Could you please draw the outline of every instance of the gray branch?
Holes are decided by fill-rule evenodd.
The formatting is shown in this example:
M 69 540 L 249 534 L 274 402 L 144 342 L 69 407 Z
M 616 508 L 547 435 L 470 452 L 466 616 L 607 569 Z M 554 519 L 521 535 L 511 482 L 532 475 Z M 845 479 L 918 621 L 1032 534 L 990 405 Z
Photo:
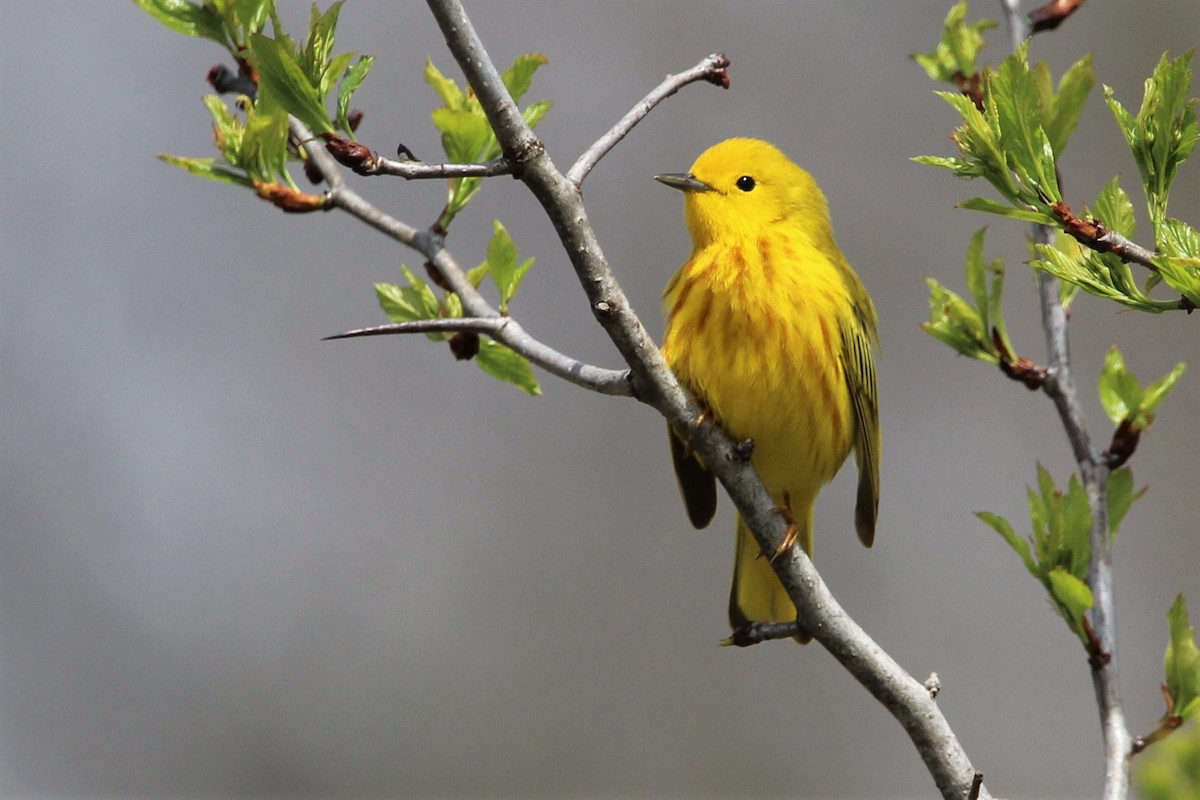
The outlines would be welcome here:
M 414 161 L 401 161 L 376 156 L 371 167 L 357 171 L 361 175 L 389 175 L 401 177 L 408 180 L 421 179 L 443 179 L 473 177 L 493 177 L 512 173 L 513 167 L 507 160 L 502 158 L 480 163 L 456 164 L 443 163 L 439 164 Z
M 1107 518 L 1107 488 L 1110 471 L 1104 456 L 1092 447 L 1071 370 L 1066 312 L 1060 302 L 1060 287 L 1057 279 L 1039 271 L 1037 276 L 1048 355 L 1048 375 L 1042 387 L 1056 407 L 1078 466 L 1092 516 L 1088 581 L 1095 602 L 1087 617 L 1092 638 L 1089 662 L 1101 720 L 1105 751 L 1104 800 L 1124 800 L 1128 795 L 1133 739 L 1125 720 L 1120 692 L 1116 633 L 1115 598 L 1111 540 Z M 1030 33 L 1029 21 L 1020 12 L 1020 0 L 1001 0 L 1009 30 L 1011 47 L 1015 50 Z M 1050 241 L 1050 227 L 1034 224 L 1033 233 L 1036 243 L 1045 244 Z
M 788 527 L 739 446 L 710 423 L 696 426 L 699 408 L 668 369 L 656 345 L 630 307 L 599 246 L 583 206 L 578 184 L 559 172 L 511 98 L 458 0 L 427 0 L 452 53 L 483 106 L 508 158 L 523 164 L 519 174 L 543 206 L 559 236 L 597 318 L 627 362 L 637 398 L 657 409 L 677 431 L 689 435 L 691 444 L 721 481 L 765 552 L 774 552 L 783 541 Z M 801 548 L 792 548 L 787 556 L 776 559 L 774 566 L 810 633 L 900 721 L 924 761 L 942 795 L 948 798 L 991 797 L 977 782 L 976 773 L 944 716 L 923 685 L 897 664 L 840 607 Z M 586 161 L 579 173 L 586 174 Z
M 418 229 L 392 217 L 370 203 L 347 186 L 334 159 L 300 121 L 291 117 L 290 128 L 293 138 L 300 142 L 329 186 L 327 197 L 330 204 L 349 213 L 393 239 L 420 252 L 435 268 L 461 300 L 464 310 L 471 318 L 497 320 L 489 335 L 555 376 L 577 385 L 603 394 L 628 396 L 632 393 L 626 370 L 610 370 L 586 364 L 559 352 L 532 337 L 512 318 L 502 316 L 475 288 L 444 245 L 442 237 L 428 230 Z
M 654 107 L 686 85 L 703 79 L 728 88 L 728 77 L 725 71 L 730 61 L 724 54 L 716 53 L 708 56 L 692 68 L 668 77 L 636 105 L 611 129 L 584 152 L 566 174 L 567 180 L 579 187 L 595 165 L 639 123 Z

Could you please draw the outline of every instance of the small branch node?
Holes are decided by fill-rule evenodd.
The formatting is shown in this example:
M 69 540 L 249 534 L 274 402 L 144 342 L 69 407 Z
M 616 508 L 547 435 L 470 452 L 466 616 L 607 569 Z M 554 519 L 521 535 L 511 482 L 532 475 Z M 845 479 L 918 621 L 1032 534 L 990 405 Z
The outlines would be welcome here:
M 936 699 L 941 689 L 941 683 L 939 675 L 935 672 L 931 672 L 930 676 L 926 680 L 923 685 L 926 690 L 929 694 L 931 699 Z
M 979 800 L 983 782 L 983 773 L 979 771 L 976 771 L 973 776 L 972 783 L 968 795 L 968 800 Z
M 750 460 L 755 448 L 755 441 L 751 438 L 747 438 L 740 441 L 735 444 L 732 451 L 734 458 L 742 462 L 747 462 Z
M 729 637 L 720 642 L 720 646 L 748 647 L 768 641 L 799 638 L 807 640 L 811 637 L 798 620 L 791 622 L 772 623 L 752 622 L 744 623 L 734 628 Z

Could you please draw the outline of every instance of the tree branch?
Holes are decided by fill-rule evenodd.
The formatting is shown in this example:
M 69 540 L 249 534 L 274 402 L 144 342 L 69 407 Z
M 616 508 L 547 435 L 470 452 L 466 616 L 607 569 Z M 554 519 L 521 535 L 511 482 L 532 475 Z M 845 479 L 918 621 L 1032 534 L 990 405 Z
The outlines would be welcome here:
M 730 63 L 728 57 L 721 53 L 715 53 L 708 56 L 692 68 L 668 77 L 645 97 L 606 133 L 592 145 L 579 157 L 566 174 L 566 179 L 578 188 L 596 164 L 640 122 L 654 107 L 686 85 L 695 81 L 704 80 L 727 89 L 730 83 L 726 70 Z
M 1048 356 L 1048 373 L 1042 388 L 1055 404 L 1080 471 L 1092 516 L 1088 578 L 1094 603 L 1087 617 L 1091 637 L 1089 662 L 1101 720 L 1105 749 L 1105 776 L 1103 799 L 1122 800 L 1128 793 L 1133 740 L 1125 720 L 1119 686 L 1112 551 L 1107 519 L 1107 485 L 1110 472 L 1106 457 L 1092 448 L 1071 371 L 1066 312 L 1061 305 L 1059 283 L 1054 277 L 1039 271 L 1037 277 Z M 1030 33 L 1029 22 L 1019 14 L 1020 0 L 1001 0 L 1006 16 L 1012 49 L 1016 49 Z M 1047 244 L 1050 240 L 1050 227 L 1034 224 L 1032 233 L 1036 243 Z
M 555 376 L 577 385 L 603 394 L 628 396 L 632 394 L 627 371 L 606 369 L 586 364 L 559 352 L 528 335 L 514 319 L 500 315 L 473 286 L 445 246 L 443 237 L 429 230 L 420 230 L 392 217 L 371 204 L 347 186 L 334 159 L 299 120 L 292 117 L 289 124 L 292 137 L 302 145 L 318 171 L 330 186 L 327 195 L 328 203 L 347 212 L 399 242 L 420 252 L 462 301 L 463 308 L 469 317 L 478 320 L 495 320 L 493 331 L 488 332 L 493 339 L 507 346 Z M 445 324 L 451 320 L 436 320 Z M 401 332 L 393 329 L 387 333 Z
M 524 122 L 458 0 L 427 0 L 452 53 L 479 99 L 507 157 L 522 162 L 520 175 L 549 215 L 598 319 L 630 367 L 637 398 L 657 409 L 677 431 L 684 434 L 728 491 L 765 553 L 775 551 L 786 535 L 787 526 L 758 477 L 735 443 L 710 422 L 696 425 L 699 409 L 667 368 L 656 345 L 632 310 L 606 261 L 583 208 L 578 185 L 557 170 L 542 144 Z M 804 621 L 805 628 L 898 719 L 916 746 L 943 797 L 960 799 L 971 796 L 976 773 L 943 715 L 923 685 L 907 673 L 842 610 L 801 548 L 792 548 L 773 565 Z M 979 787 L 978 797 L 990 798 L 985 788 Z

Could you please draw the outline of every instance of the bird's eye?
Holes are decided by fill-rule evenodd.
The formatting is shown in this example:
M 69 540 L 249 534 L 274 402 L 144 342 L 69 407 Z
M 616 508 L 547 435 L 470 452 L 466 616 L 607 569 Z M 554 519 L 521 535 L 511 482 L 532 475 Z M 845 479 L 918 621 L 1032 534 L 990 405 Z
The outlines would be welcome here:
M 743 175 L 737 179 L 736 184 L 737 188 L 744 192 L 750 192 L 755 188 L 756 184 L 755 179 L 748 175 Z

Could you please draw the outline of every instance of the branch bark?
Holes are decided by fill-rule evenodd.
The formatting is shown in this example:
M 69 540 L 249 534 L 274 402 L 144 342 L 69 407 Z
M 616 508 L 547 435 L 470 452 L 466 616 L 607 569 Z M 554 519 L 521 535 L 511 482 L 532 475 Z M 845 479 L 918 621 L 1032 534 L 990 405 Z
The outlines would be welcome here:
M 458 0 L 427 0 L 452 53 L 483 106 L 507 157 L 523 164 L 519 174 L 548 213 L 598 319 L 629 366 L 636 396 L 659 411 L 677 431 L 684 433 L 727 490 L 765 552 L 773 552 L 784 539 L 787 526 L 741 449 L 710 422 L 696 426 L 699 408 L 667 368 L 656 345 L 634 313 L 606 261 L 587 218 L 578 184 L 559 172 L 542 144 L 524 122 Z M 944 798 L 990 797 L 946 720 L 924 686 L 905 671 L 844 612 L 800 548 L 792 548 L 785 557 L 775 559 L 774 566 L 812 635 L 896 717 L 911 738 Z
M 1104 800 L 1123 800 L 1128 794 L 1133 739 L 1125 720 L 1119 685 L 1112 550 L 1107 518 L 1107 487 L 1110 471 L 1106 456 L 1092 447 L 1071 370 L 1067 318 L 1060 301 L 1060 289 L 1058 279 L 1039 271 L 1037 275 L 1043 324 L 1048 354 L 1048 373 L 1042 387 L 1056 407 L 1080 471 L 1081 480 L 1087 494 L 1092 520 L 1088 582 L 1093 594 L 1094 604 L 1088 615 L 1092 638 L 1089 663 L 1101 721 L 1105 751 Z M 1009 30 L 1011 47 L 1015 50 L 1032 32 L 1029 21 L 1020 14 L 1020 0 L 1001 0 Z M 1034 242 L 1049 243 L 1051 230 L 1048 226 L 1033 225 Z

